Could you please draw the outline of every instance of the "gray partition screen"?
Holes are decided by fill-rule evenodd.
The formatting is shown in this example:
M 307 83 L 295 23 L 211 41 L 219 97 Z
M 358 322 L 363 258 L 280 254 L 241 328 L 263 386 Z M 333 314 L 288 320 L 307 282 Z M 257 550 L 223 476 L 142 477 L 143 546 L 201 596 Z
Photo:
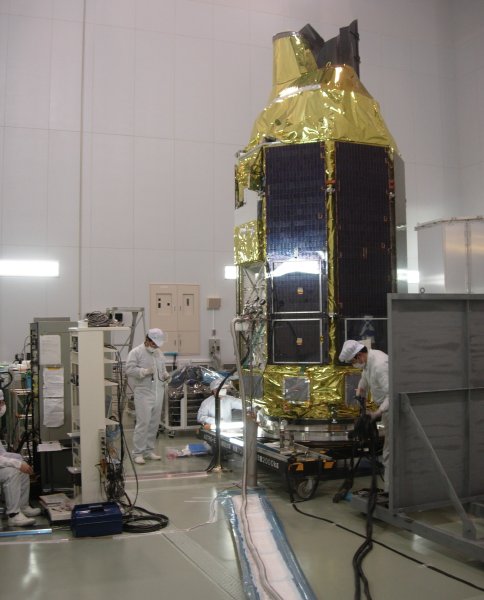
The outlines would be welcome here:
M 388 294 L 390 389 L 391 396 L 390 419 L 391 450 L 390 483 L 390 501 L 392 509 L 408 511 L 447 505 L 452 492 L 463 501 L 484 498 L 484 358 L 484 295 L 420 294 Z

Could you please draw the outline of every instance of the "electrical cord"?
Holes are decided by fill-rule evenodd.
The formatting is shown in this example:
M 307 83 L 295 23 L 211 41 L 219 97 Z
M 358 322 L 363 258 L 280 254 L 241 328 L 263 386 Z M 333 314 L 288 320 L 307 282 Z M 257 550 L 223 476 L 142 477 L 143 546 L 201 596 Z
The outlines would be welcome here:
M 363 560 L 373 548 L 373 515 L 376 505 L 378 492 L 376 483 L 377 471 L 377 463 L 376 450 L 378 435 L 376 424 L 368 414 L 360 417 L 357 433 L 361 440 L 366 439 L 369 444 L 372 470 L 370 492 L 368 498 L 368 504 L 366 522 L 366 536 L 364 541 L 361 546 L 357 549 L 352 561 L 355 577 L 355 600 L 360 600 L 361 596 L 361 582 L 363 582 L 365 596 L 368 600 L 372 600 L 368 580 L 363 571 L 362 564 Z
M 156 513 L 137 506 L 131 506 L 121 505 L 127 509 L 127 513 L 123 517 L 123 531 L 130 533 L 148 533 L 158 531 L 166 527 L 169 523 L 168 517 L 160 513 Z
M 115 323 L 113 319 L 110 318 L 108 314 L 98 311 L 92 311 L 94 312 L 87 313 L 86 317 L 88 321 L 88 327 L 106 327 L 111 325 Z
M 373 539 L 373 544 L 390 551 L 421 566 L 423 566 L 433 571 L 443 575 L 453 580 L 465 584 L 474 589 L 484 592 L 484 587 L 479 586 L 459 577 L 449 574 L 448 572 L 431 565 L 394 548 L 384 543 Z M 331 519 L 305 512 L 295 505 L 308 501 L 306 500 L 294 500 L 294 497 L 291 491 L 291 504 L 295 511 L 304 516 L 319 520 L 337 527 L 356 536 L 363 538 L 366 536 Z
M 20 454 L 23 447 L 26 445 L 29 464 L 32 464 L 33 460 L 33 456 L 32 451 L 34 446 L 39 442 L 40 436 L 39 430 L 35 428 L 34 423 L 33 414 L 31 416 L 31 424 L 29 427 L 29 413 L 31 409 L 33 413 L 33 399 L 31 392 L 27 396 L 27 400 L 24 406 L 24 430 L 20 439 L 14 452 Z

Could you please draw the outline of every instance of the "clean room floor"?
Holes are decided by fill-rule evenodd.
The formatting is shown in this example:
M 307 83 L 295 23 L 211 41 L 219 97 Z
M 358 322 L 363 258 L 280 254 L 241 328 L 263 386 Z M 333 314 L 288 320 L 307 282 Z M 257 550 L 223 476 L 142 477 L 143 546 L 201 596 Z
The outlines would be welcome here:
M 170 439 L 164 432 L 157 439 L 162 460 L 137 467 L 138 489 L 129 464 L 126 469 L 126 489 L 132 502 L 149 510 L 167 515 L 170 524 L 160 531 L 148 533 L 131 533 L 91 538 L 73 538 L 68 527 L 53 528 L 53 533 L 0 537 L 1 597 L 19 600 L 79 600 L 151 598 L 210 599 L 246 598 L 234 540 L 219 494 L 239 488 L 242 475 L 240 457 L 232 454 L 225 463 L 226 471 L 209 473 L 205 471 L 210 460 L 208 456 L 167 459 L 168 447 L 180 449 L 193 442 L 200 443 L 192 433 L 180 432 Z M 353 555 L 362 542 L 365 529 L 365 518 L 346 501 L 335 504 L 332 500 L 341 483 L 340 479 L 321 481 L 313 499 L 297 504 L 297 508 L 315 518 L 296 512 L 280 474 L 260 468 L 257 476 L 259 489 L 264 492 L 283 527 L 287 541 L 317 600 L 349 600 L 355 598 L 355 584 L 352 563 Z M 445 600 L 472 600 L 484 598 L 484 565 L 456 554 L 451 550 L 377 520 L 373 530 L 374 546 L 363 562 L 363 569 L 368 579 L 372 600 L 400 600 L 414 598 Z M 368 478 L 358 477 L 354 489 L 368 486 Z M 49 527 L 48 520 L 40 518 L 37 527 Z M 8 531 L 3 520 L 4 532 Z

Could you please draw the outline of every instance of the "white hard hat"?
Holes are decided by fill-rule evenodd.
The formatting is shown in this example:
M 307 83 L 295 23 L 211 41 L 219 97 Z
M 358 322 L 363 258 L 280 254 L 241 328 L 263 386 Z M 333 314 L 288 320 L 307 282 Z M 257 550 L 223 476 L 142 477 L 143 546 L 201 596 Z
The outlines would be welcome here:
M 158 328 L 151 328 L 153 329 L 149 329 L 146 335 L 153 343 L 155 343 L 158 348 L 162 346 L 164 344 L 166 337 L 164 333 Z
M 365 346 L 359 342 L 355 340 L 348 340 L 344 342 L 341 352 L 338 359 L 342 362 L 350 362 Z

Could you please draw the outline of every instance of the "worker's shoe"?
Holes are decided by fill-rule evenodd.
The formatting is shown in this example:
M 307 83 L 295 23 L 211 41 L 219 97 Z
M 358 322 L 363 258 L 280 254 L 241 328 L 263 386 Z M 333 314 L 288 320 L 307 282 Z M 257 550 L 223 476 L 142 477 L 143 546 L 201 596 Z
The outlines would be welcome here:
M 139 455 L 135 457 L 134 460 L 135 463 L 141 465 L 145 464 L 145 459 L 143 458 L 144 457 Z
M 11 527 L 21 527 L 30 526 L 36 523 L 34 518 L 30 518 L 25 516 L 21 511 L 13 516 L 8 518 L 8 525 Z
M 26 506 L 22 507 L 21 508 L 21 512 L 27 517 L 33 517 L 38 516 L 42 513 L 40 508 L 34 508 L 29 505 Z
M 156 454 L 152 452 L 146 455 L 145 454 L 145 458 L 149 460 L 161 460 L 161 456 Z

